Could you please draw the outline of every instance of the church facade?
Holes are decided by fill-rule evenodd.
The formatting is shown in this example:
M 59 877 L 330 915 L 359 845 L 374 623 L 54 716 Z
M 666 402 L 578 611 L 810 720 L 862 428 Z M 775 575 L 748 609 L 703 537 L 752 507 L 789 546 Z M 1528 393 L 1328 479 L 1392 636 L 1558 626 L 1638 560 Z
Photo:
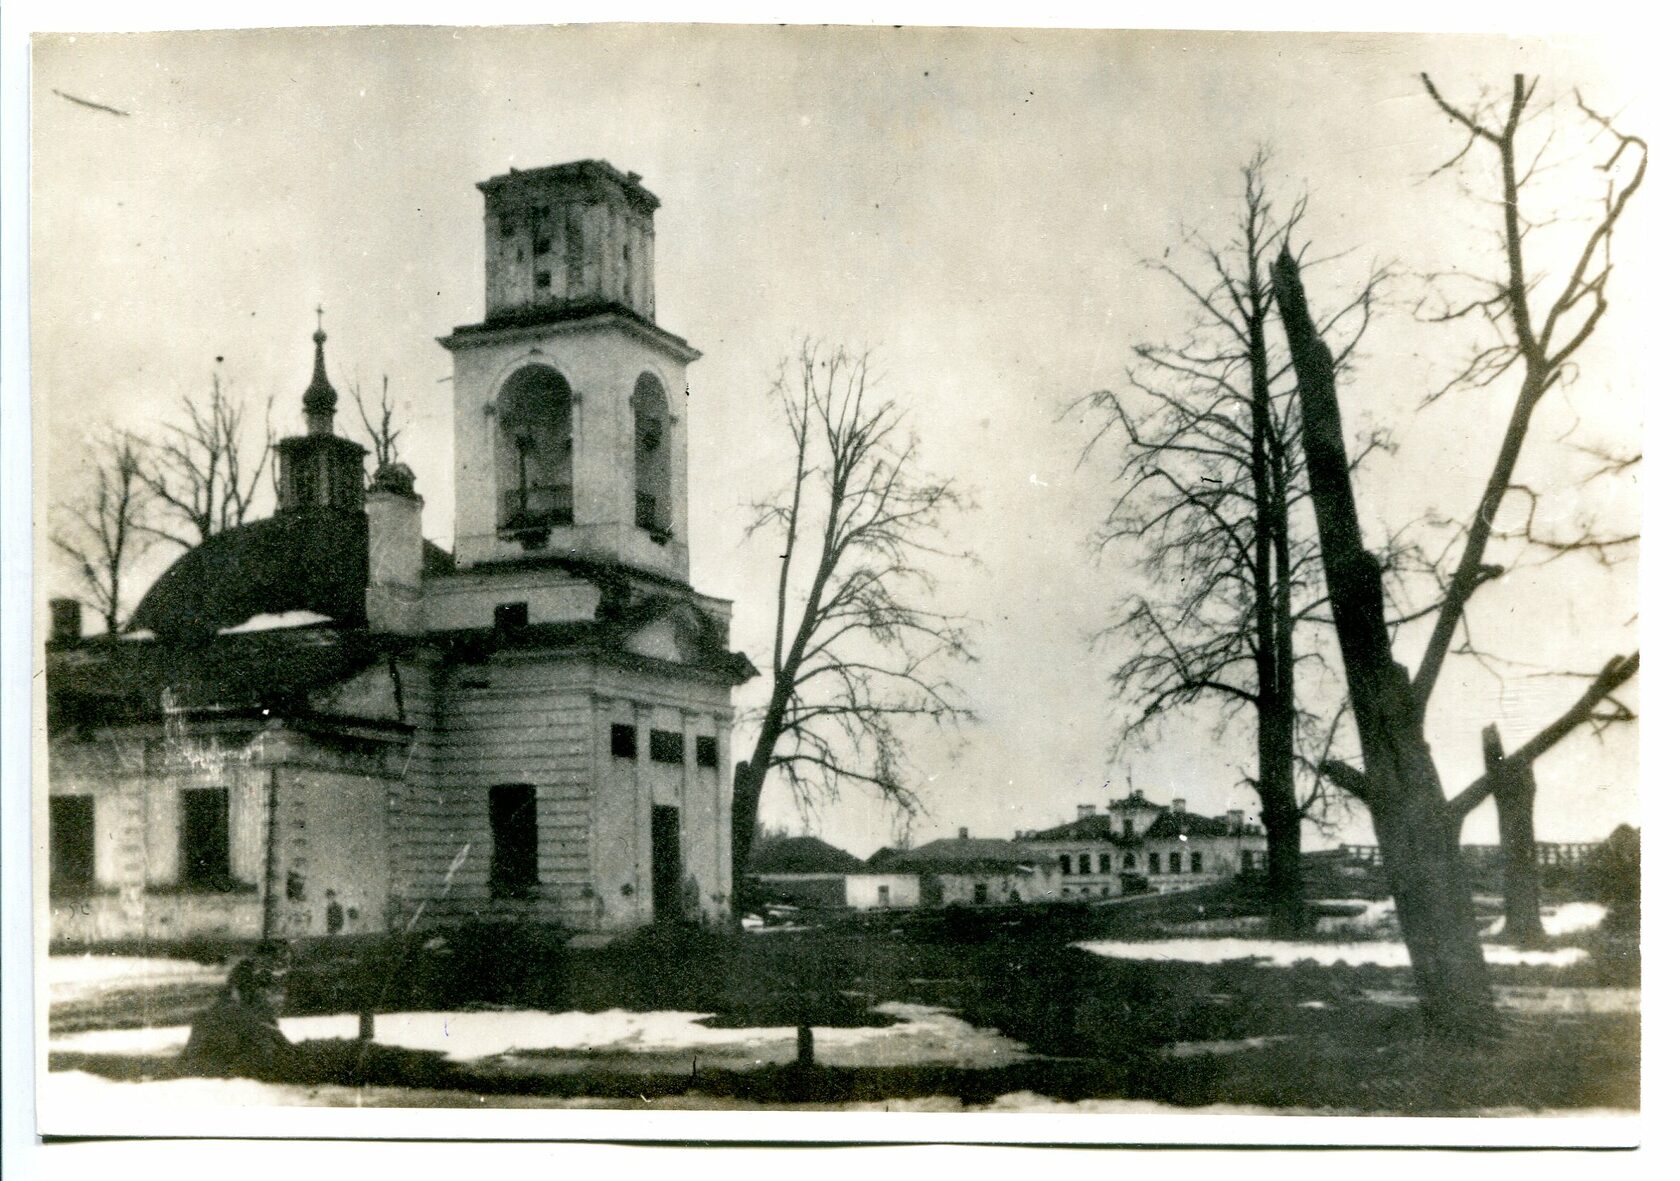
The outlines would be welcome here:
M 55 942 L 309 935 L 384 931 L 463 922 L 547 922 L 600 933 L 661 921 L 712 921 L 729 912 L 731 691 L 755 671 L 729 644 L 730 605 L 688 585 L 686 368 L 700 354 L 653 320 L 653 194 L 603 161 L 582 161 L 485 180 L 486 317 L 441 339 L 454 360 L 454 546 L 448 553 L 421 538 L 421 491 L 400 463 L 364 479 L 364 449 L 333 431 L 336 397 L 317 330 L 314 375 L 304 396 L 305 433 L 276 444 L 278 502 L 274 516 L 220 533 L 182 556 L 147 593 L 122 636 L 80 637 L 76 604 L 57 600 L 47 655 L 49 778 L 47 850 Z

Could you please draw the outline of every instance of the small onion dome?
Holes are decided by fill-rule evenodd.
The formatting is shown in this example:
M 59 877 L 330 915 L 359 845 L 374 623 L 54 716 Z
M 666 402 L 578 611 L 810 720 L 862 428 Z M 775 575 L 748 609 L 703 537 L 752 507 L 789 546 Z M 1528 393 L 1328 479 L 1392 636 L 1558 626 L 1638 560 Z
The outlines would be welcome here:
M 303 396 L 303 407 L 310 429 L 310 433 L 330 433 L 331 422 L 339 396 L 326 375 L 323 346 L 327 336 L 319 327 L 313 335 L 315 346 L 314 370 L 311 381 Z

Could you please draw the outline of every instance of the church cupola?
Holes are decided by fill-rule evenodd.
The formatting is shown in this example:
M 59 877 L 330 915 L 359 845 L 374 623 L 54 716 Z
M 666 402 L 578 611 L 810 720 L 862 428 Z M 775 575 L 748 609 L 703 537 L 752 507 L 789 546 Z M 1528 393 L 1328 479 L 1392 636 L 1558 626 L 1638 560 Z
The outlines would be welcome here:
M 318 308 L 318 327 L 312 338 L 315 344 L 314 370 L 311 381 L 303 396 L 303 402 L 307 433 L 311 435 L 330 435 L 338 397 L 326 374 L 324 355 L 325 334 L 320 323 L 321 310 Z
M 357 513 L 362 512 L 364 447 L 333 433 L 333 421 L 338 395 L 327 376 L 324 355 L 325 334 L 320 322 L 321 309 L 317 309 L 318 325 L 313 337 L 315 348 L 313 376 L 302 398 L 307 433 L 286 438 L 275 443 L 278 508 L 281 512 L 323 509 Z

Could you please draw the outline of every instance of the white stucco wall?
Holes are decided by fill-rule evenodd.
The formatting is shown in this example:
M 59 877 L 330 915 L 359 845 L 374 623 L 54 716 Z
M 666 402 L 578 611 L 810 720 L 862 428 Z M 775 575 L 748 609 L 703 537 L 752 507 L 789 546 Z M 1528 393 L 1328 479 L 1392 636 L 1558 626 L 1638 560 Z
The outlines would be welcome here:
M 919 906 L 921 902 L 920 878 L 913 874 L 847 874 L 845 878 L 845 903 L 850 909 L 906 908 Z M 887 899 L 883 904 L 880 892 L 884 887 L 887 891 Z
M 525 571 L 496 570 L 492 568 L 468 571 L 427 579 L 425 585 L 424 608 L 425 627 L 430 631 L 480 629 L 493 626 L 496 606 L 505 603 L 522 602 L 527 605 L 529 624 L 563 623 L 593 619 L 600 599 L 599 586 L 556 569 L 537 569 Z

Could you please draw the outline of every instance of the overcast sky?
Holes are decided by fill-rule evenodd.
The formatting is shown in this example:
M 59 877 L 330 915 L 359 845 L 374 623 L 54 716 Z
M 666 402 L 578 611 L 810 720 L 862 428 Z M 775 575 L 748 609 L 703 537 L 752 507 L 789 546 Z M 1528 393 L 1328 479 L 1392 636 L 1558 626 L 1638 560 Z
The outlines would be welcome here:
M 954 532 L 981 564 L 941 570 L 940 606 L 978 620 L 980 661 L 960 674 L 980 720 L 961 745 L 921 735 L 911 746 L 926 812 L 915 835 L 1001 835 L 1056 823 L 1133 786 L 1208 813 L 1255 804 L 1238 784 L 1253 760 L 1241 728 L 1216 741 L 1206 716 L 1188 716 L 1112 756 L 1118 713 L 1106 683 L 1117 656 L 1090 643 L 1137 575 L 1124 561 L 1094 555 L 1089 539 L 1111 496 L 1112 452 L 1078 463 L 1091 425 L 1063 412 L 1083 393 L 1121 385 L 1133 345 L 1172 336 L 1186 309 L 1141 259 L 1159 259 L 1188 225 L 1222 236 L 1235 211 L 1240 164 L 1266 143 L 1278 193 L 1312 192 L 1308 229 L 1318 251 L 1349 252 L 1325 283 L 1388 260 L 1417 271 L 1485 262 L 1489 210 L 1447 178 L 1423 181 L 1459 144 L 1416 80 L 1422 68 L 1464 100 L 1520 67 L 1585 95 L 1642 131 L 1640 79 L 1600 46 L 1458 38 L 990 31 L 654 28 L 350 30 L 64 37 L 38 42 L 33 60 L 32 361 L 39 460 L 56 495 L 76 488 L 80 440 L 98 423 L 146 427 L 215 371 L 255 408 L 272 395 L 282 433 L 298 430 L 317 302 L 325 306 L 329 371 L 341 392 L 389 377 L 407 426 L 401 453 L 417 472 L 428 537 L 451 546 L 450 360 L 434 338 L 483 317 L 482 202 L 474 182 L 509 170 L 593 156 L 638 173 L 658 196 L 658 321 L 706 354 L 690 370 L 691 580 L 699 590 L 736 601 L 735 643 L 766 668 L 774 550 L 742 541 L 748 502 L 782 481 L 784 451 L 765 392 L 780 360 L 806 335 L 875 348 L 886 392 L 910 407 L 931 469 L 957 475 L 978 503 Z M 1463 517 L 1485 475 L 1510 391 L 1417 406 L 1463 356 L 1464 337 L 1411 322 L 1398 296 L 1368 340 L 1346 399 L 1350 418 L 1393 427 L 1402 449 L 1364 481 L 1366 525 L 1376 533 L 1435 510 Z M 1637 644 L 1635 571 L 1552 565 L 1489 587 L 1470 617 L 1483 645 L 1537 667 L 1586 670 Z M 1633 344 L 1652 314 L 1637 244 L 1648 220 L 1637 204 L 1619 238 L 1617 299 L 1573 386 L 1552 400 L 1520 476 L 1540 484 L 1571 470 L 1548 441 L 1585 419 L 1575 438 L 1638 447 L 1643 352 Z M 1480 727 L 1496 720 L 1514 747 L 1579 692 L 1580 682 L 1510 676 L 1504 685 L 1463 659 L 1450 665 L 1431 708 L 1431 737 L 1450 790 L 1478 772 Z M 1636 816 L 1636 736 L 1629 726 L 1600 742 L 1578 735 L 1541 764 L 1540 838 L 1591 839 Z M 767 815 L 866 854 L 892 833 L 881 806 L 854 799 L 803 818 L 775 791 Z M 1635 518 L 1636 502 L 1598 506 L 1615 521 Z M 1491 808 L 1466 833 L 1493 840 Z M 738 694 L 743 709 L 759 701 L 763 679 Z M 55 91 L 121 110 L 118 116 L 66 100 Z

